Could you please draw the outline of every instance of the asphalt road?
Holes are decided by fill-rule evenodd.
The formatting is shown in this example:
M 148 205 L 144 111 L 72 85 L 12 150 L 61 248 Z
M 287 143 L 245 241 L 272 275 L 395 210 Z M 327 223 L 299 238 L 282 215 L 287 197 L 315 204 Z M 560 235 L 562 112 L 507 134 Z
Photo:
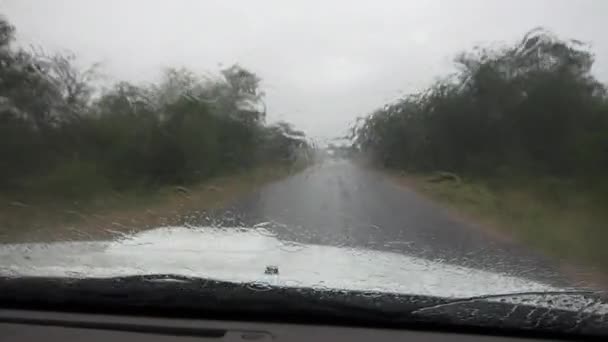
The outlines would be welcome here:
M 375 171 L 367 169 L 345 160 L 329 160 L 290 177 L 266 186 L 255 193 L 238 201 L 224 212 L 224 224 L 231 225 L 233 219 L 241 225 L 258 227 L 261 233 L 277 235 L 280 239 L 304 243 L 350 247 L 360 247 L 395 252 L 458 265 L 499 272 L 560 286 L 574 285 L 559 270 L 555 263 L 545 257 L 518 244 L 497 239 L 484 231 L 454 218 L 443 208 Z

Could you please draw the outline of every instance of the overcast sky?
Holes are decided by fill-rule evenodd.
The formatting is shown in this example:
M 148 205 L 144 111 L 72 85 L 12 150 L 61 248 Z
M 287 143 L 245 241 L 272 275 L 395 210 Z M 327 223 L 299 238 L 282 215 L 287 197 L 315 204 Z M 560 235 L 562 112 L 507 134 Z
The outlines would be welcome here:
M 316 1 L 262 0 L 224 1 L 84 0 L 0 0 L 0 11 L 17 27 L 19 43 L 43 46 L 47 50 L 67 49 L 76 53 L 83 62 L 102 61 L 105 71 L 111 78 L 145 82 L 155 80 L 164 66 L 184 66 L 199 72 L 213 72 L 237 62 L 261 76 L 267 97 L 269 121 L 288 120 L 314 138 L 328 138 L 342 135 L 354 120 L 400 95 L 420 89 L 452 69 L 451 60 L 460 51 L 481 43 L 514 42 L 535 26 L 544 26 L 564 38 L 575 38 L 590 42 L 597 57 L 595 72 L 603 82 L 608 79 L 608 1 L 507 0 L 381 1 Z

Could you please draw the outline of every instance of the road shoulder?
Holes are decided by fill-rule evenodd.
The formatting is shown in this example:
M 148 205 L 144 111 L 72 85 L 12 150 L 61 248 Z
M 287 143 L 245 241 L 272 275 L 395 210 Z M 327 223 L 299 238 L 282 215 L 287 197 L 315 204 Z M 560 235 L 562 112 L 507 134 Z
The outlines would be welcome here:
M 267 184 L 301 171 L 301 167 L 295 168 L 288 165 L 273 165 L 259 167 L 225 176 L 215 178 L 188 186 L 167 186 L 142 194 L 127 192 L 98 197 L 83 201 L 38 201 L 17 200 L 10 198 L 0 198 L 4 204 L 0 209 L 0 243 L 43 242 L 74 240 L 98 240 L 109 239 L 126 234 L 162 226 L 190 224 L 196 224 L 207 211 L 221 208 Z
M 580 231 L 580 220 L 588 224 L 591 220 L 586 212 L 560 212 L 523 191 L 497 192 L 480 184 L 470 183 L 459 179 L 439 182 L 431 181 L 428 174 L 412 174 L 387 170 L 377 170 L 385 177 L 398 186 L 409 189 L 443 207 L 452 218 L 493 239 L 503 242 L 523 245 L 556 260 L 562 270 L 582 286 L 595 288 L 608 289 L 608 275 L 605 271 L 608 261 L 603 254 L 604 248 L 600 246 L 602 239 L 593 238 Z M 590 237 L 593 242 L 590 244 L 599 250 L 588 251 Z M 587 245 L 587 250 L 579 247 Z

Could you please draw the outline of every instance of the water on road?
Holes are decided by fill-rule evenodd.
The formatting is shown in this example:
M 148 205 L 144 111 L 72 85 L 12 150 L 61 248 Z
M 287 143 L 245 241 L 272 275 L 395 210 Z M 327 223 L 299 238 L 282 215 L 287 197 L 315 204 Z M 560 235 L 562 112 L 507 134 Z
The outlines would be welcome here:
M 266 186 L 222 211 L 223 216 L 249 227 L 255 227 L 262 234 L 270 234 L 286 241 L 323 245 L 363 248 L 387 251 L 458 265 L 508 274 L 561 286 L 570 284 L 566 277 L 561 274 L 555 262 L 521 245 L 497 239 L 481 230 L 454 218 L 443 208 L 409 189 L 395 183 L 378 172 L 370 170 L 346 160 L 330 160 L 313 166 L 298 174 Z

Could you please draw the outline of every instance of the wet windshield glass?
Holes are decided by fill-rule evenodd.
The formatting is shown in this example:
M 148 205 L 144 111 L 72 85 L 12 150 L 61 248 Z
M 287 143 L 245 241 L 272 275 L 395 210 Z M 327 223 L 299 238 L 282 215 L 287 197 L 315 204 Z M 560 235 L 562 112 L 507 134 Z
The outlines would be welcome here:
M 581 313 L 608 311 L 585 295 L 608 288 L 608 179 L 608 41 L 604 34 L 608 4 L 603 1 L 344 1 L 253 2 L 155 1 L 59 1 L 1 0 L 0 13 L 0 276 L 13 278 L 44 277 L 95 278 L 164 275 L 250 284 L 260 291 L 280 287 L 389 293 L 501 303 L 550 307 Z M 432 311 L 447 316 L 453 306 L 442 302 Z

